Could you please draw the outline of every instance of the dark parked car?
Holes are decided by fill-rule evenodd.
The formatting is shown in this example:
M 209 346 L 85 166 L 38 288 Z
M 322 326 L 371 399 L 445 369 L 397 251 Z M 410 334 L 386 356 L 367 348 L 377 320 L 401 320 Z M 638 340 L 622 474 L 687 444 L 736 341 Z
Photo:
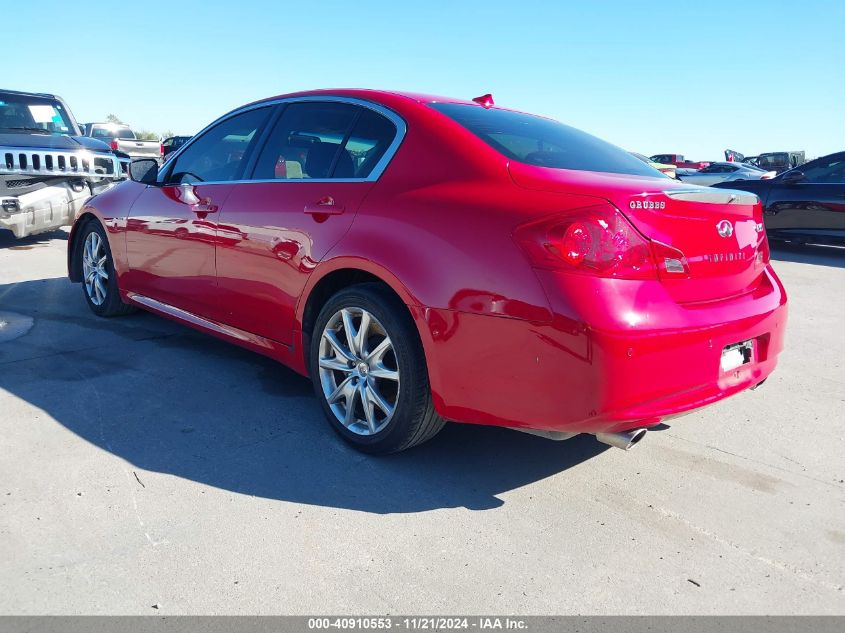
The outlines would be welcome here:
M 174 136 L 166 139 L 162 142 L 162 153 L 163 159 L 165 159 L 192 138 L 191 136 Z
M 770 239 L 845 245 L 845 150 L 811 161 L 768 180 L 719 183 L 715 187 L 729 189 L 738 189 L 758 194 L 764 206 L 764 222 Z

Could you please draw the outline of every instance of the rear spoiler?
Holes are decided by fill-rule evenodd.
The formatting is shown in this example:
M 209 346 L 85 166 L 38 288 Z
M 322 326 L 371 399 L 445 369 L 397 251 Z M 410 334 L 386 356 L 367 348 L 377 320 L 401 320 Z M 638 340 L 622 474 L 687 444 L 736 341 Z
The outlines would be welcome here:
M 753 205 L 760 202 L 759 197 L 752 193 L 739 190 L 721 189 L 717 189 L 704 187 L 693 189 L 677 189 L 667 190 L 662 193 L 669 197 L 681 201 L 716 204 L 726 205 L 729 204 L 736 204 Z

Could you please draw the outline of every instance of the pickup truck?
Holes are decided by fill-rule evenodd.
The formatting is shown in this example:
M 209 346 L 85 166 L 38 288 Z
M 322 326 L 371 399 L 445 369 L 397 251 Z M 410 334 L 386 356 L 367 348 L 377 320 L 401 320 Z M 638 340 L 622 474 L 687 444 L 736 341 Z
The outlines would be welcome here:
M 770 152 L 765 153 L 755 156 L 746 156 L 736 151 L 729 149 L 725 151 L 725 156 L 727 161 L 741 162 L 769 171 L 773 171 L 779 174 L 803 164 L 806 162 L 805 151 L 792 151 Z
M 101 140 L 108 144 L 112 150 L 126 154 L 132 159 L 152 158 L 161 163 L 163 155 L 163 147 L 159 140 L 143 140 L 137 139 L 135 134 L 126 124 L 106 123 L 87 123 L 84 127 L 86 136 Z
M 653 155 L 649 158 L 652 162 L 675 165 L 677 168 L 698 170 L 709 166 L 711 163 L 707 161 L 687 161 L 683 155 L 669 154 Z
M 753 164 L 763 169 L 772 170 L 779 174 L 799 166 L 806 162 L 805 151 L 781 151 L 779 152 L 769 152 L 758 155 L 754 161 Z
M 10 230 L 18 238 L 53 230 L 72 223 L 85 202 L 91 195 L 102 192 L 127 176 L 128 160 L 119 156 L 102 142 L 83 136 L 70 110 L 60 97 L 50 94 L 0 90 L 0 229 Z

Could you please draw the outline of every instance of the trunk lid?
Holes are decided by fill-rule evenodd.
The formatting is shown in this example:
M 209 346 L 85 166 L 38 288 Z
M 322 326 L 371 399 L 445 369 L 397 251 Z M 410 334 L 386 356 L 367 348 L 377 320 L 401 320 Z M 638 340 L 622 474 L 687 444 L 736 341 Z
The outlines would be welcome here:
M 680 250 L 686 258 L 688 272 L 668 273 L 660 279 L 675 300 L 680 303 L 709 301 L 743 294 L 754 289 L 758 284 L 768 258 L 768 247 L 763 229 L 762 210 L 758 197 L 748 192 L 695 186 L 664 178 L 654 178 L 595 172 L 543 168 L 513 162 L 508 166 L 512 179 L 519 186 L 529 189 L 600 197 L 614 204 L 644 236 Z
M 118 150 L 135 157 L 156 158 L 160 156 L 160 141 L 129 139 L 123 139 L 117 138 Z

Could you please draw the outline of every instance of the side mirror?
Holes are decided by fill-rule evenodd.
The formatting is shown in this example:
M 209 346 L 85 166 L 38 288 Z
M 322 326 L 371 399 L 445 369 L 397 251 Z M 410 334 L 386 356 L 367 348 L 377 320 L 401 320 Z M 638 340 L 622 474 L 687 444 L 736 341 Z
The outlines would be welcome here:
M 158 162 L 154 159 L 138 159 L 132 161 L 129 166 L 129 175 L 132 180 L 144 184 L 151 185 L 156 183 L 158 175 Z
M 802 171 L 794 169 L 784 173 L 781 177 L 781 182 L 785 184 L 794 184 L 804 180 L 806 175 Z

